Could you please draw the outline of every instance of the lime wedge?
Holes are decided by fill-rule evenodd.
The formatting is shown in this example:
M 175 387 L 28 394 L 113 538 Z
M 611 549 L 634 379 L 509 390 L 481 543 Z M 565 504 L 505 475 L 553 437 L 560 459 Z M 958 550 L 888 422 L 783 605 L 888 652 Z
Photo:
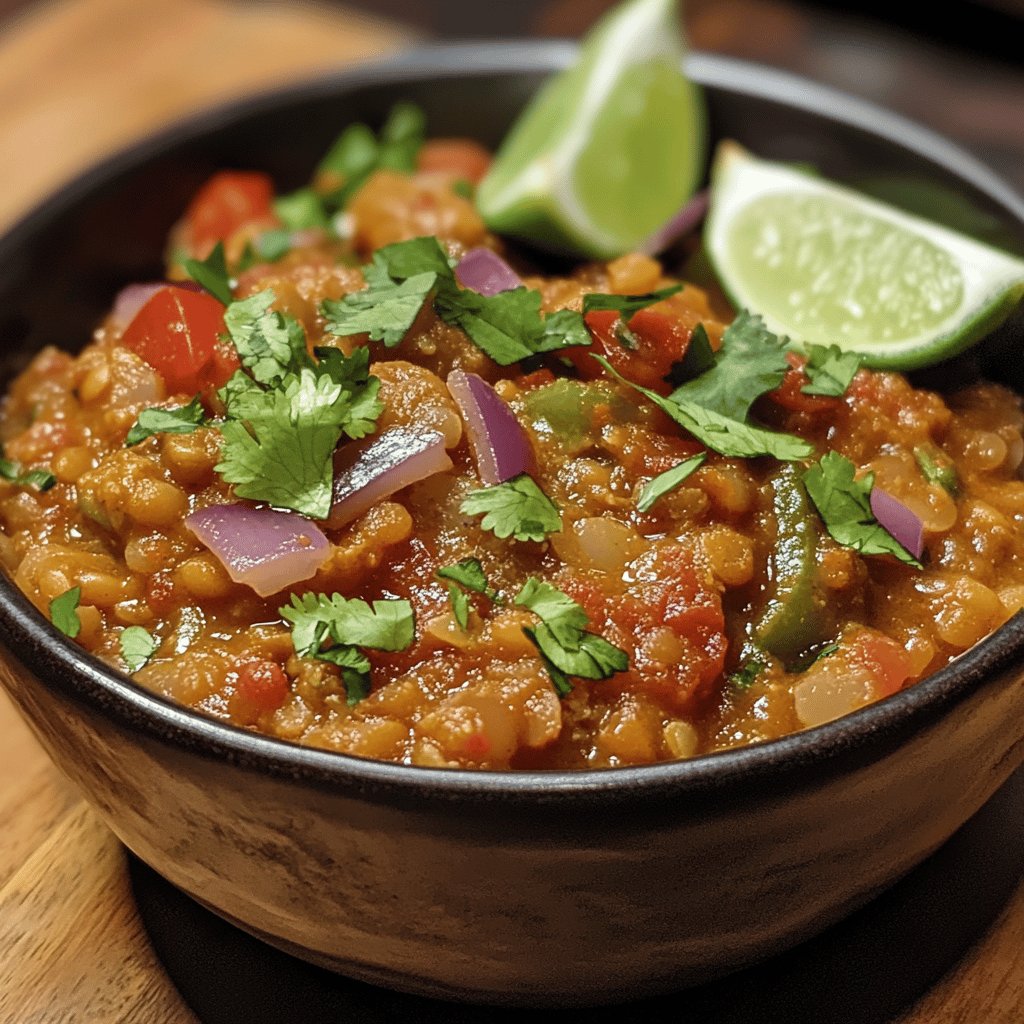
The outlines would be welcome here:
M 477 193 L 477 206 L 490 229 L 557 252 L 592 258 L 610 258 L 634 249 L 678 211 L 700 183 L 706 156 L 703 94 L 682 75 L 683 46 L 677 0 L 628 0 L 605 17 L 585 39 L 577 63 L 548 82 L 529 104 L 505 140 Z
M 790 167 L 757 159 L 735 143 L 721 143 L 713 167 L 711 205 L 704 241 L 721 283 L 734 304 L 760 314 L 772 329 L 799 344 L 833 345 L 862 354 L 868 366 L 907 370 L 933 364 L 970 346 L 1003 322 L 1024 295 L 1024 261 L 951 230 Z

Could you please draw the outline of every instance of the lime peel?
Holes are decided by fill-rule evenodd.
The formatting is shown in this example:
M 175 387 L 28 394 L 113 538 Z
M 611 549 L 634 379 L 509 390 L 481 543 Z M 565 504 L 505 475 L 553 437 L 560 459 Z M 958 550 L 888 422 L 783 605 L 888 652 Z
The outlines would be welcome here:
M 861 354 L 867 366 L 907 370 L 936 363 L 972 345 L 1002 323 L 1024 295 L 1024 262 L 978 241 L 818 177 L 811 177 L 787 166 L 757 159 L 735 143 L 722 143 L 715 160 L 706 244 L 720 281 L 735 305 L 759 312 L 773 331 L 788 335 L 797 347 L 832 344 Z

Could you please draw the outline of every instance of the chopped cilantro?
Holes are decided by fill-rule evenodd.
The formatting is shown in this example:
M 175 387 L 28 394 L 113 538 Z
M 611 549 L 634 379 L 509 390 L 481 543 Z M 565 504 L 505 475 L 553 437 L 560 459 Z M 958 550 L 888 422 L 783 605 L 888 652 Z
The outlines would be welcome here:
M 415 169 L 417 155 L 425 137 L 425 119 L 421 109 L 409 103 L 399 103 L 394 106 L 381 129 L 379 140 L 365 124 L 354 124 L 347 127 L 337 139 L 315 170 L 318 175 L 329 175 L 341 179 L 342 185 L 329 197 L 332 204 L 339 208 L 345 207 L 373 172 L 382 168 L 408 173 Z
M 286 232 L 319 228 L 327 229 L 330 225 L 330 216 L 319 193 L 307 186 L 298 189 L 291 193 L 279 196 L 273 200 L 274 213 L 284 226 Z
M 511 536 L 520 541 L 543 541 L 547 534 L 558 532 L 562 529 L 561 516 L 557 508 L 531 477 L 524 473 L 500 484 L 469 492 L 459 509 L 469 515 L 483 515 L 481 526 L 503 540 Z
M 736 421 L 744 421 L 757 398 L 779 386 L 789 366 L 785 351 L 785 342 L 766 328 L 761 318 L 742 310 L 724 332 L 721 349 L 714 355 L 714 365 L 709 369 L 678 387 L 670 397 L 677 404 L 692 403 L 704 409 Z
M 140 626 L 130 626 L 121 631 L 119 642 L 122 657 L 131 673 L 139 671 L 150 659 L 158 647 L 158 643 L 147 630 Z
M 154 435 L 163 433 L 178 434 L 189 434 L 199 429 L 207 423 L 204 409 L 198 395 L 188 405 L 171 409 L 155 408 L 144 409 L 140 412 L 135 424 L 131 427 L 124 442 L 126 447 L 134 446 Z
M 430 294 L 434 295 L 434 309 L 443 320 L 463 330 L 477 346 L 500 365 L 509 365 L 540 353 L 556 351 L 565 347 L 590 345 L 590 337 L 580 313 L 566 309 L 542 317 L 540 292 L 520 287 L 490 296 L 459 287 L 448 259 L 436 238 L 423 237 L 386 246 L 375 253 L 373 264 L 364 268 L 368 288 L 335 301 L 326 301 L 321 309 L 333 334 L 346 335 L 364 332 L 390 346 L 400 343 Z
M 478 559 L 470 557 L 452 565 L 439 568 L 435 574 L 440 579 L 449 581 L 447 587 L 450 603 L 456 620 L 464 631 L 468 626 L 469 600 L 465 590 L 483 594 L 493 601 L 501 602 L 497 592 L 489 586 L 481 565 Z
M 266 289 L 245 299 L 232 302 L 225 311 L 225 325 L 243 364 L 260 383 L 271 385 L 278 383 L 287 375 L 313 365 L 307 352 L 305 335 L 301 324 L 292 317 L 271 308 L 276 296 L 272 290 Z
M 223 243 L 218 241 L 205 260 L 189 258 L 184 261 L 184 268 L 190 277 L 215 298 L 226 306 L 232 303 L 232 288 L 225 257 Z
M 75 586 L 51 600 L 49 604 L 50 617 L 52 624 L 69 638 L 74 639 L 79 634 L 81 626 L 78 610 L 81 594 L 81 586 Z
M 380 382 L 375 378 L 365 386 L 361 394 L 354 395 L 326 374 L 319 375 L 305 367 L 298 376 L 289 376 L 284 385 L 265 391 L 238 370 L 220 393 L 229 418 L 220 426 L 224 439 L 220 463 L 214 468 L 226 482 L 234 484 L 237 496 L 265 501 L 276 506 L 293 509 L 313 518 L 325 519 L 331 508 L 333 473 L 332 455 L 343 433 L 358 437 L 366 434 L 366 413 L 380 414 L 375 392 Z
M 735 687 L 742 690 L 748 689 L 768 666 L 768 661 L 760 655 L 755 653 L 747 656 L 741 663 L 736 672 L 729 675 L 727 680 Z
M 388 651 L 400 651 L 412 645 L 415 631 L 415 616 L 411 604 L 407 600 L 393 599 L 374 601 L 372 605 L 360 599 L 348 599 L 336 593 L 330 597 L 323 594 L 306 593 L 291 596 L 291 603 L 280 608 L 278 613 L 292 625 L 292 642 L 299 657 L 310 657 L 335 664 L 341 669 L 350 705 L 355 704 L 369 692 L 370 663 L 359 647 Z M 334 646 L 322 651 L 321 644 L 329 639 Z
M 586 294 L 583 298 L 583 316 L 593 311 L 614 310 L 618 312 L 624 321 L 628 321 L 638 311 L 667 298 L 681 291 L 683 285 L 673 285 L 649 293 L 633 295 L 626 295 L 595 293 Z
M 715 364 L 715 354 L 706 331 L 702 323 L 698 323 L 691 334 L 690 340 L 682 360 L 677 364 L 678 380 L 689 380 L 710 370 Z
M 808 349 L 808 361 L 804 369 L 810 383 L 801 388 L 803 394 L 837 397 L 844 395 L 861 365 L 862 357 L 855 352 L 843 352 L 837 345 L 825 346 L 810 345 Z
M 469 557 L 449 566 L 440 567 L 435 574 L 440 578 L 450 580 L 469 590 L 483 595 L 494 601 L 500 601 L 497 591 L 490 587 L 480 562 L 477 558 Z
M 56 483 L 56 478 L 51 472 L 44 470 L 24 470 L 20 463 L 6 458 L 0 458 L 0 477 L 15 485 L 25 487 L 33 487 L 39 491 L 44 492 L 52 488 Z
M 239 273 L 261 262 L 275 262 L 285 255 L 291 248 L 291 232 L 285 228 L 275 228 L 264 232 L 257 237 L 254 242 L 247 242 L 237 265 Z
M 745 458 L 771 456 L 781 461 L 793 461 L 813 455 L 813 446 L 796 436 L 767 430 L 723 415 L 705 408 L 686 398 L 666 398 L 623 377 L 602 357 L 593 355 L 613 377 L 647 397 L 677 423 L 712 450 L 727 456 Z
M 629 666 L 628 654 L 598 635 L 584 630 L 589 621 L 583 608 L 562 591 L 547 582 L 531 577 L 514 599 L 514 604 L 532 611 L 542 621 L 535 628 L 524 628 L 524 632 L 541 653 L 557 692 L 563 697 L 573 689 L 567 677 L 572 676 L 594 680 L 607 679 L 617 671 L 625 671 Z
M 804 473 L 803 482 L 829 533 L 839 544 L 852 548 L 864 555 L 891 554 L 910 565 L 920 568 L 922 564 L 882 527 L 871 511 L 870 494 L 874 480 L 874 473 L 869 473 L 857 480 L 855 464 L 837 452 L 828 453 Z
M 914 457 L 921 471 L 928 483 L 942 487 L 951 497 L 958 498 L 960 491 L 960 483 L 956 468 L 952 461 L 938 449 L 931 445 L 914 448 Z
M 701 453 L 684 461 L 653 478 L 642 489 L 637 500 L 637 509 L 641 512 L 646 512 L 663 496 L 677 487 L 702 465 L 706 459 L 706 453 Z

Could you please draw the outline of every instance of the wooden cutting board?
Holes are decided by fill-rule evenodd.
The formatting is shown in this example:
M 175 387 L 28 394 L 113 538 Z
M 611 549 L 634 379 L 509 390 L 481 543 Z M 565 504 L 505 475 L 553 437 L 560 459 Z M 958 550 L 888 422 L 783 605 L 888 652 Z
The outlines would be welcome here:
M 338 7 L 196 0 L 71 0 L 40 5 L 5 29 L 0 44 L 0 230 L 89 163 L 121 145 L 199 107 L 348 62 L 378 56 L 415 41 L 412 31 Z M 5 696 L 0 697 L 0 1024 L 188 1024 L 197 1020 L 168 978 L 142 926 L 129 885 L 124 851 L 48 760 Z M 1024 1019 L 1024 888 L 1019 886 L 994 924 L 955 967 L 899 1019 L 902 1024 L 1017 1024 Z

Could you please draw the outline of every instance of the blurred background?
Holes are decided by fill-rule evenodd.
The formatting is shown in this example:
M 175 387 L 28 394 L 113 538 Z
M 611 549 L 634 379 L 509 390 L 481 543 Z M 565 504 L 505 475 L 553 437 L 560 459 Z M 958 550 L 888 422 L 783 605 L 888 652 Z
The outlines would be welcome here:
M 579 36 L 613 0 L 367 0 L 283 2 L 272 0 L 0 0 L 0 229 L 85 166 L 124 144 L 198 108 L 354 61 L 382 56 L 425 39 L 511 35 Z M 785 68 L 892 107 L 963 143 L 1024 192 L 1024 0 L 951 0 L 927 4 L 874 0 L 822 3 L 809 0 L 687 0 L 685 23 L 693 47 L 749 58 Z

